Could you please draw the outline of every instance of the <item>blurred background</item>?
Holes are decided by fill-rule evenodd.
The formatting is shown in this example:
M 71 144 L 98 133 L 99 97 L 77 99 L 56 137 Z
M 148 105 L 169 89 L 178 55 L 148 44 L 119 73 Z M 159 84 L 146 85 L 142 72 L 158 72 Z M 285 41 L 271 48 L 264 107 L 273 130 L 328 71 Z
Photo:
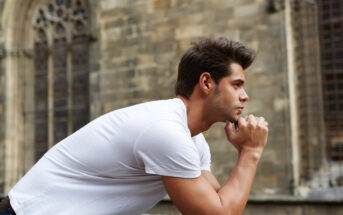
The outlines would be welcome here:
M 151 100 L 173 98 L 178 62 L 191 43 L 206 37 L 224 36 L 232 40 L 239 41 L 257 50 L 258 55 L 254 63 L 245 73 L 247 81 L 245 86 L 250 98 L 243 113 L 266 117 L 270 126 L 268 144 L 259 165 L 245 214 L 289 214 L 296 215 L 343 214 L 343 0 L 337 0 L 122 0 L 0 0 L 0 196 L 4 197 L 10 189 L 50 147 L 91 120 L 111 110 Z M 237 157 L 236 152 L 226 139 L 222 124 L 218 123 L 205 133 L 212 155 L 212 170 L 221 183 L 225 182 L 234 166 Z M 167 197 L 146 214 L 179 214 Z

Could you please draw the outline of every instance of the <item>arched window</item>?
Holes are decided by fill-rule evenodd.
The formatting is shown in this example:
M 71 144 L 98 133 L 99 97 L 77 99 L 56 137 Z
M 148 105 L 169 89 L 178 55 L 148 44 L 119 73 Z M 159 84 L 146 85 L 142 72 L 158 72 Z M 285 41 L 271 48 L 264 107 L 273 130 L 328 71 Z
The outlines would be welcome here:
M 328 157 L 333 161 L 343 161 L 343 2 L 339 0 L 318 0 L 319 22 L 321 53 L 321 61 L 323 85 L 324 103 L 324 109 L 327 149 Z
M 343 92 L 343 3 L 339 0 L 325 0 L 307 1 L 297 0 L 292 2 L 293 8 L 293 21 L 295 48 L 296 53 L 295 60 L 297 91 L 297 99 L 298 125 L 300 157 L 299 166 L 299 173 L 301 185 L 306 185 L 314 189 L 318 188 L 343 187 Z
M 32 22 L 35 33 L 34 58 L 35 69 L 34 76 L 34 127 L 35 157 L 36 161 L 53 145 L 81 127 L 89 121 L 89 70 L 88 63 L 89 45 L 88 18 L 88 8 L 85 0 L 47 0 L 36 8 Z

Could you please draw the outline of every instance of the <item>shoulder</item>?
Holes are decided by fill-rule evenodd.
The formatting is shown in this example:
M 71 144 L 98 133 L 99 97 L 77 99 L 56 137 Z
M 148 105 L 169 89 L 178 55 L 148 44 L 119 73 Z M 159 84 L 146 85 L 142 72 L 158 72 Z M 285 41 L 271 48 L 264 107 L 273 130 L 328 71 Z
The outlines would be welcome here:
M 195 141 L 193 142 L 200 143 L 206 143 L 206 140 L 203 134 L 204 133 L 200 133 L 197 135 L 192 137 L 192 139 Z
M 136 144 L 140 145 L 141 144 L 148 145 L 152 145 L 161 147 L 175 147 L 184 146 L 194 142 L 190 136 L 189 132 L 179 121 L 175 120 L 157 120 L 149 123 L 136 140 Z
M 203 151 L 207 152 L 209 149 L 208 143 L 207 142 L 203 134 L 201 133 L 197 135 L 192 137 L 192 139 L 194 142 L 196 146 L 200 152 L 205 152 Z
M 109 113 L 107 117 L 108 118 L 112 119 L 112 121 L 120 121 L 122 125 L 127 125 L 137 127 L 141 130 L 153 123 L 168 124 L 168 120 L 171 121 L 178 121 L 184 124 L 186 122 L 185 118 L 187 117 L 185 107 L 183 103 L 177 99 L 170 99 L 166 100 L 161 100 L 146 102 L 116 110 Z

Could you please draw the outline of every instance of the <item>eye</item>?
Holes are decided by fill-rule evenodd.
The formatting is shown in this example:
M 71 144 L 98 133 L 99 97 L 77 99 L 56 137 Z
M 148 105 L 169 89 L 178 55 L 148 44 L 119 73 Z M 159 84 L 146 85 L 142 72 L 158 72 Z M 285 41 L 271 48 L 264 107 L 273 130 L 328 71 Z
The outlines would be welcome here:
M 241 83 L 234 83 L 234 85 L 233 83 L 234 87 L 239 88 L 241 85 Z

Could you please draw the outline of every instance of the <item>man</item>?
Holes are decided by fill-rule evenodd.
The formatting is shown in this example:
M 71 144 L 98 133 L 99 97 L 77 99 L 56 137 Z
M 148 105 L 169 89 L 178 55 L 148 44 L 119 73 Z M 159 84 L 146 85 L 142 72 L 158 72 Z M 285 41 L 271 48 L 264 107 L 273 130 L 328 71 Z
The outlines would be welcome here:
M 255 173 L 257 164 L 267 141 L 268 125 L 263 118 L 250 115 L 246 117 L 239 117 L 248 97 L 243 87 L 245 82 L 244 71 L 255 59 L 255 52 L 239 43 L 230 41 L 224 38 L 202 40 L 187 51 L 180 61 L 176 89 L 177 98 L 140 104 L 110 112 L 94 120 L 57 144 L 44 155 L 37 163 L 15 186 L 9 193 L 10 205 L 18 215 L 23 214 L 115 214 L 132 215 L 144 213 L 159 201 L 168 193 L 177 208 L 184 214 L 196 215 L 207 214 L 214 215 L 241 214 L 246 204 Z M 214 122 L 226 122 L 225 130 L 228 140 L 239 150 L 237 163 L 227 182 L 221 186 L 210 171 L 210 157 L 209 148 L 201 132 L 206 131 Z

